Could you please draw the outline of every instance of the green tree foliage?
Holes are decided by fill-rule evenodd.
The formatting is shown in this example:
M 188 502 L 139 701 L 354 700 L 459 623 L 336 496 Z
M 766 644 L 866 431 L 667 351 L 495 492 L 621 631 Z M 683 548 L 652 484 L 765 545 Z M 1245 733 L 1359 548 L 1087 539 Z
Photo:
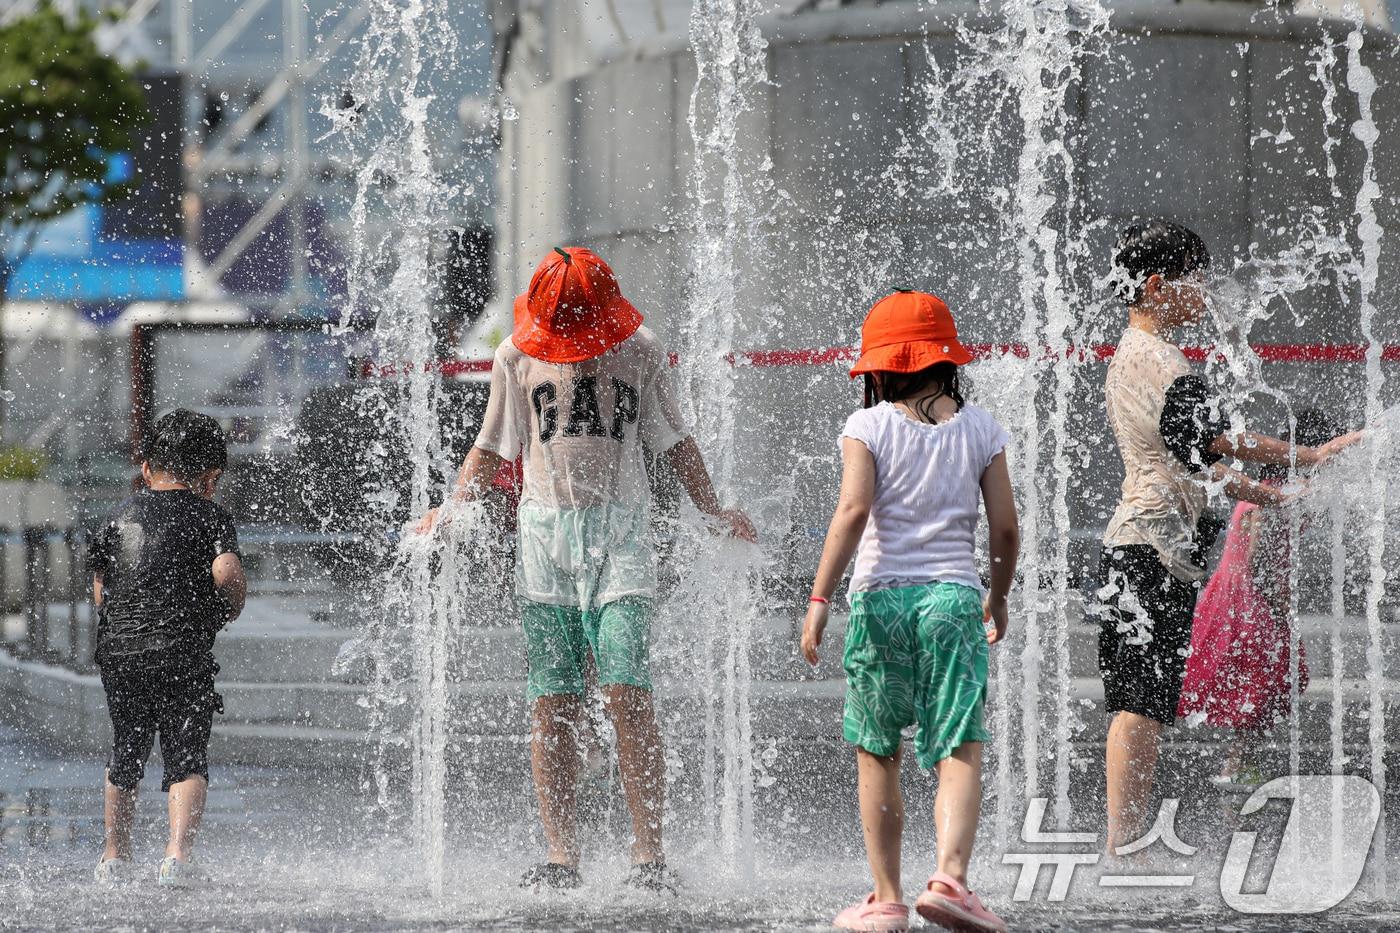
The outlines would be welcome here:
M 99 21 L 86 11 L 71 20 L 45 0 L 35 11 L 0 28 L 0 210 L 0 235 L 12 249 L 16 238 L 29 234 L 36 224 L 61 215 L 80 205 L 126 195 L 128 186 L 105 184 L 107 155 L 132 149 L 137 142 L 133 131 L 149 119 L 142 90 L 130 70 L 99 50 L 93 36 Z
M 86 11 L 69 18 L 45 0 L 32 12 L 0 26 L 0 311 L 10 276 L 29 251 L 40 225 L 83 204 L 113 200 L 129 193 L 130 184 L 107 184 L 107 156 L 132 149 L 139 143 L 134 131 L 150 119 L 143 91 L 133 73 L 99 49 L 94 36 L 100 20 Z M 4 389 L 3 341 L 0 341 L 0 421 L 3 425 Z
M 35 480 L 41 477 L 48 464 L 48 458 L 42 451 L 29 449 L 18 446 L 0 447 L 0 480 Z

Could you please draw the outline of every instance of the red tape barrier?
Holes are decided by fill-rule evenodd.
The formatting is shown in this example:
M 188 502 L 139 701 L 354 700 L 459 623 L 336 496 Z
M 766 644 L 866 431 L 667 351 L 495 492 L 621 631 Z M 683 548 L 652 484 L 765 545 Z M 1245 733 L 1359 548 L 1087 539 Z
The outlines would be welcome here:
M 855 347 L 831 347 L 827 348 L 750 350 L 728 355 L 730 365 L 761 367 L 818 366 L 852 362 L 858 354 Z M 1364 363 L 1367 358 L 1367 344 L 1253 344 L 1252 348 L 1262 361 L 1272 363 Z M 1041 360 L 1065 359 L 1080 362 L 1107 362 L 1117 349 L 1115 344 L 1093 344 L 1084 346 L 1071 346 L 1057 350 L 1047 346 L 1041 349 Z M 492 361 L 488 359 L 442 360 L 424 364 L 423 371 L 438 372 L 444 376 L 490 373 Z M 1030 352 L 1026 344 L 967 344 L 967 349 L 978 359 L 1010 355 L 1023 359 L 1029 358 Z M 389 378 L 417 371 L 413 362 L 379 364 L 366 360 L 361 367 L 361 376 L 367 378 Z M 1198 362 L 1207 360 L 1214 347 L 1190 346 L 1182 349 L 1188 358 Z M 1385 362 L 1400 362 L 1400 344 L 1381 345 L 1380 359 Z M 678 362 L 677 354 L 671 353 L 672 366 Z

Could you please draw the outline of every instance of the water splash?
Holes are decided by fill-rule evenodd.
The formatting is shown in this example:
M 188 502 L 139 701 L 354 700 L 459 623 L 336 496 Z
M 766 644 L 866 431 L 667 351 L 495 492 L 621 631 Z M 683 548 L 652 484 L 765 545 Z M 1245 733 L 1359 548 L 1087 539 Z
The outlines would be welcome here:
M 1383 229 L 1377 218 L 1376 203 L 1382 195 L 1375 173 L 1375 149 L 1379 134 L 1371 103 L 1378 86 L 1373 71 L 1360 59 L 1365 37 L 1360 10 L 1352 9 L 1355 27 L 1347 38 L 1347 85 L 1356 97 L 1358 116 L 1351 130 L 1366 151 L 1356 198 L 1357 236 L 1360 244 L 1359 303 L 1361 335 L 1367 341 L 1365 411 L 1367 425 L 1378 425 L 1382 417 L 1381 391 L 1385 380 L 1381 369 L 1382 345 L 1375 328 L 1377 312 L 1375 299 Z M 1384 468 L 1380 444 L 1372 444 L 1372 469 L 1368 486 L 1376 512 L 1369 518 L 1368 537 L 1369 577 L 1366 594 L 1367 658 L 1369 689 L 1369 733 L 1371 780 L 1384 800 L 1386 791 L 1385 748 L 1385 671 L 1383 651 L 1384 628 L 1379 609 L 1385 594 L 1386 501 L 1390 472 Z M 1379 897 L 1386 897 L 1386 821 L 1383 814 L 1376 835 L 1375 881 Z
M 1313 62 L 1313 78 L 1324 89 L 1320 106 L 1322 127 L 1324 136 L 1323 151 L 1327 176 L 1332 197 L 1340 201 L 1342 194 L 1338 182 L 1338 170 L 1335 153 L 1340 141 L 1335 131 L 1337 90 L 1337 83 L 1333 75 L 1337 62 L 1336 46 L 1330 34 L 1324 30 L 1320 34 L 1316 58 Z
M 956 110 L 959 81 L 956 68 L 942 68 L 927 37 L 921 46 L 926 66 L 922 80 L 913 88 L 912 103 L 921 113 L 919 123 L 911 134 L 902 130 L 894 161 L 885 171 L 892 197 L 901 201 L 912 198 L 931 198 L 960 194 L 963 190 L 963 179 L 959 172 L 962 148 L 957 130 L 959 124 L 946 118 Z
M 1074 189 L 1073 160 L 1065 145 L 1069 118 L 1066 94 L 1081 75 L 1079 53 L 1085 38 L 1107 29 L 1108 12 L 1096 2 L 1016 4 L 1005 9 L 1010 30 L 1021 33 L 1022 56 L 1012 74 L 1025 134 L 1014 201 L 1016 223 L 1021 232 L 1020 289 L 1026 311 L 1023 338 L 1029 347 L 1048 346 L 1050 366 L 1028 367 L 1022 427 L 1028 437 L 1026 473 L 1038 475 L 1039 446 L 1050 440 L 1054 482 L 1046 491 L 1035 478 L 1027 488 L 1027 508 L 1032 516 L 1026 537 L 1031 558 L 1023 575 L 1028 590 L 1024 598 L 1027 643 L 1023 653 L 1023 702 L 1028 712 L 1038 711 L 1040 646 L 1035 644 L 1045 598 L 1042 580 L 1052 579 L 1050 602 L 1057 684 L 1054 701 L 1054 800 L 1057 825 L 1069 825 L 1069 707 L 1068 596 L 1070 522 L 1068 509 L 1069 465 L 1065 450 L 1073 369 L 1063 364 L 1074 341 L 1075 319 L 1062 270 L 1068 247 L 1068 201 Z M 1041 793 L 1035 765 L 1040 722 L 1023 722 L 1027 796 Z M 1048 378 L 1053 380 L 1053 407 L 1047 420 L 1039 409 L 1037 390 Z M 1059 224 L 1052 217 L 1056 185 L 1063 192 Z M 1052 542 L 1047 575 L 1042 568 L 1045 541 Z M 1049 491 L 1048 508 L 1039 507 L 1039 497 Z M 1039 309 L 1044 323 L 1034 322 L 1034 309 Z
M 1027 798 L 1042 795 L 1041 759 L 1052 756 L 1054 813 L 1058 825 L 1069 825 L 1072 715 L 1070 700 L 1069 621 L 1070 538 L 1069 489 L 1073 473 L 1069 457 L 1069 421 L 1074 375 L 1069 348 L 1083 341 L 1073 308 L 1082 301 L 1072 294 L 1075 260 L 1083 241 L 1069 228 L 1076 219 L 1073 157 L 1064 143 L 1070 134 L 1069 90 L 1082 79 L 1082 63 L 1092 41 L 1108 30 L 1109 13 L 1099 2 L 1022 2 L 1000 6 L 1004 25 L 994 33 L 977 33 L 964 25 L 959 33 L 974 52 L 974 64 L 963 80 L 1014 104 L 1022 135 L 1008 207 L 1008 234 L 1016 244 L 1017 295 L 1022 311 L 1019 337 L 1029 353 L 1019 372 L 1012 450 L 1022 525 L 1019 656 L 1013 676 L 1006 648 L 996 665 L 998 748 L 996 835 L 1006 840 L 1012 788 L 1010 688 L 1019 681 L 1022 783 Z M 1048 706 L 1041 677 L 1049 647 L 1055 686 Z M 1053 735 L 1053 748 L 1041 749 L 1042 733 Z M 1047 452 L 1049 469 L 1041 468 Z
M 716 489 L 722 500 L 734 496 L 738 402 L 732 358 L 741 337 L 750 341 L 758 335 L 740 332 L 742 296 L 751 269 L 764 267 L 764 206 L 772 203 L 768 158 L 746 143 L 742 123 L 756 108 L 758 90 L 767 82 L 766 43 L 757 25 L 758 5 L 751 0 L 698 0 L 691 9 L 690 38 L 696 65 L 696 82 L 691 94 L 688 121 L 695 153 L 691 181 L 694 207 L 683 373 L 694 433 L 708 457 Z M 705 716 L 702 786 L 704 812 L 719 815 L 714 842 L 725 866 L 742 879 L 753 876 L 753 773 L 750 644 L 759 598 L 753 557 L 744 547 L 700 532 L 689 535 L 692 615 L 704 637 L 699 651 Z
M 397 406 L 395 428 L 407 452 L 411 473 L 406 500 L 391 503 L 387 514 L 417 516 L 429 508 L 431 492 L 451 470 L 441 436 L 439 374 L 425 362 L 434 358 L 434 246 L 440 233 L 450 227 L 464 193 L 443 181 L 436 172 L 429 136 L 430 76 L 456 66 L 457 46 L 446 0 L 376 0 L 370 7 L 357 65 L 349 80 L 350 107 L 327 110 L 335 132 L 353 143 L 356 159 L 348 291 L 352 312 L 375 318 L 374 342 L 381 359 L 409 362 L 392 394 Z M 420 852 L 427 886 L 434 895 L 442 895 L 445 857 L 445 805 L 449 632 L 460 615 L 458 601 L 467 564 L 444 547 L 445 535 L 403 537 L 385 584 L 391 592 L 367 639 L 373 644 L 365 653 L 374 665 L 370 696 L 374 725 L 382 731 L 376 778 L 382 803 L 389 793 L 396 749 L 406 744 L 410 757 L 413 839 Z
M 1360 271 L 1344 235 L 1330 232 L 1323 219 L 1310 215 L 1300 218 L 1294 242 L 1278 253 L 1268 255 L 1257 250 L 1227 273 L 1214 277 L 1207 285 L 1207 307 L 1217 352 L 1207 360 L 1207 373 L 1220 391 L 1237 398 L 1259 391 L 1287 404 L 1287 398 L 1270 385 L 1263 372 L 1262 361 L 1249 342 L 1252 328 L 1286 310 L 1300 329 L 1307 323 L 1307 309 L 1301 304 L 1314 289 L 1336 286 L 1344 291 L 1355 285 Z
M 1325 517 L 1328 529 L 1330 626 L 1328 644 L 1330 660 L 1329 770 L 1333 774 L 1345 774 L 1344 710 L 1343 695 L 1345 662 L 1343 632 L 1346 610 L 1345 602 L 1347 557 L 1346 512 L 1343 504 L 1333 504 Z M 1335 203 L 1342 202 L 1335 152 L 1341 141 L 1336 131 L 1337 80 L 1333 73 L 1337 65 L 1336 44 L 1328 31 L 1324 30 L 1320 34 L 1313 76 L 1324 91 L 1320 106 L 1324 159 L 1330 193 Z M 1333 817 L 1329 851 L 1332 855 L 1328 862 L 1336 866 L 1336 854 L 1343 850 L 1346 827 L 1342 817 L 1341 792 L 1339 787 L 1333 799 Z M 1340 300 L 1345 301 L 1345 290 L 1339 278 L 1337 285 Z

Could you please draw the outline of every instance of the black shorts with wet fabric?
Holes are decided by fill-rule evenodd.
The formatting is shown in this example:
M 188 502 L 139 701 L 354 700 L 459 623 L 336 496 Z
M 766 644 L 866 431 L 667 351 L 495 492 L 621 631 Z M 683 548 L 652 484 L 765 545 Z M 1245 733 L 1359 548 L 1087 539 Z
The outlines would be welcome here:
M 1099 665 L 1103 680 L 1106 712 L 1130 711 L 1168 725 L 1173 724 L 1183 683 L 1196 601 L 1200 588 L 1198 583 L 1179 580 L 1163 565 L 1155 549 L 1148 545 L 1106 546 L 1101 555 L 1101 602 L 1097 608 L 1100 618 Z
M 113 743 L 107 766 L 109 782 L 122 789 L 135 789 L 144 775 L 145 765 L 158 736 L 164 770 L 161 790 L 168 791 L 173 784 L 197 775 L 208 779 L 208 746 L 214 712 L 221 709 L 221 700 L 214 688 L 214 673 L 218 670 L 211 657 L 188 660 L 162 658 L 148 663 L 134 657 L 108 661 L 101 666 L 101 677 L 112 723 Z

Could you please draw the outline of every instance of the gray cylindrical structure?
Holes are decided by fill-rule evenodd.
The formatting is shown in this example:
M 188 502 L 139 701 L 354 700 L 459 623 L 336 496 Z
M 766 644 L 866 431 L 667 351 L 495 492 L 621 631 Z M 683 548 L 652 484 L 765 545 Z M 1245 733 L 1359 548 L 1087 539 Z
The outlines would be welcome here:
M 957 198 L 912 196 L 898 169 L 922 143 L 929 69 L 958 67 L 975 54 L 956 33 L 961 17 L 976 18 L 976 5 L 893 3 L 804 13 L 763 21 L 770 82 L 746 120 L 745 143 L 770 158 L 775 201 L 769 255 L 743 298 L 769 349 L 852 345 L 870 301 L 893 286 L 928 288 L 947 299 L 966 338 L 982 344 L 1017 341 L 1022 322 L 1014 242 L 1006 234 L 1005 205 L 1017 178 L 1022 129 L 1013 109 L 960 114 L 990 127 L 995 158 L 964 168 L 965 189 Z M 1307 214 L 1355 242 L 1354 206 L 1364 153 L 1352 132 L 1357 100 L 1346 84 L 1346 48 L 1338 44 L 1330 126 L 1322 115 L 1327 85 L 1315 79 L 1314 61 L 1324 35 L 1336 43 L 1352 28 L 1346 23 L 1275 14 L 1255 4 L 1189 2 L 1116 5 L 1108 32 L 1079 57 L 1083 79 L 1068 92 L 1065 143 L 1074 165 L 1073 181 L 1059 187 L 1050 221 L 1072 227 L 1083 252 L 1072 288 L 1080 336 L 1115 343 L 1125 317 L 1099 286 L 1114 234 L 1131 218 L 1165 215 L 1200 231 L 1223 267 L 1251 253 L 1277 253 L 1298 241 Z M 538 258 L 559 241 L 586 243 L 613 262 L 625 290 L 663 336 L 675 342 L 685 313 L 693 145 L 686 120 L 696 68 L 682 36 L 652 38 L 603 65 L 576 65 L 543 79 L 538 60 L 516 54 L 503 82 L 516 118 L 504 122 L 500 181 L 498 306 L 523 289 Z M 739 380 L 749 417 L 740 460 L 756 491 L 780 477 L 793 494 L 794 572 L 811 572 L 836 480 L 834 436 L 858 397 L 839 366 L 746 369 Z M 1079 564 L 1089 559 L 1122 475 L 1102 406 L 1102 364 L 1086 364 L 1070 404 L 1076 491 L 1069 498 Z M 1308 318 L 1301 328 L 1286 310 L 1254 328 L 1253 341 L 1298 344 L 1360 341 L 1355 302 L 1321 285 L 1297 297 Z M 1360 365 L 1276 364 L 1265 368 L 1270 381 L 1300 402 L 1318 401 L 1339 419 L 1359 418 L 1362 378 Z M 1400 151 L 1392 142 L 1400 75 L 1390 32 L 1367 29 L 1361 55 L 1381 85 L 1374 102 L 1380 130 L 1375 173 L 1384 188 L 1395 178 Z M 1384 240 L 1376 305 L 1384 310 L 1398 303 L 1393 236 Z M 1281 412 L 1261 401 L 1255 413 L 1264 428 L 1278 429 Z M 1400 315 L 1381 313 L 1384 340 L 1400 341 Z M 1395 200 L 1387 193 L 1377 204 L 1382 225 L 1395 226 Z M 1339 195 L 1334 195 L 1324 159 L 1329 127 Z

